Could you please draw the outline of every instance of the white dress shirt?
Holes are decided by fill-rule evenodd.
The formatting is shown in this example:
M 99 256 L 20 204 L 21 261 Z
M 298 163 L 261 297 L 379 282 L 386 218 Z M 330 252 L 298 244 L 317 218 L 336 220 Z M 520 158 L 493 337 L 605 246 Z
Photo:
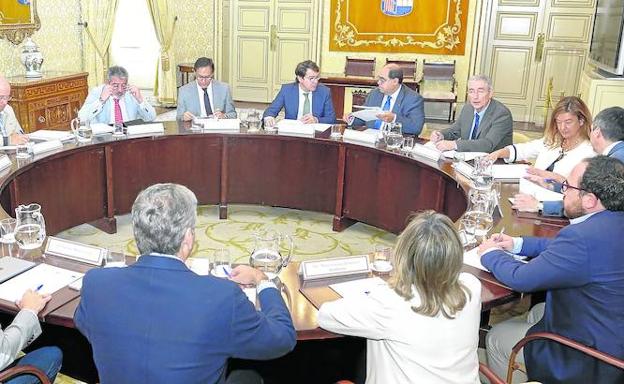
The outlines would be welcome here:
M 470 291 L 470 299 L 462 310 L 456 313 L 454 320 L 446 318 L 441 314 L 431 317 L 415 313 L 410 306 L 420 305 L 420 298 L 414 289 L 414 298 L 410 301 L 406 301 L 388 286 L 378 286 L 368 294 L 344 298 L 323 304 L 318 312 L 318 320 L 321 327 L 333 332 L 367 338 L 367 384 L 412 383 L 444 384 L 449 383 L 479 383 L 477 350 L 479 325 L 481 312 L 481 284 L 477 278 L 467 273 L 460 273 L 459 281 Z
M 561 155 L 561 147 L 549 147 L 545 145 L 543 138 L 528 142 L 511 145 L 506 147 L 510 152 L 509 158 L 503 159 L 507 162 L 512 162 L 522 160 L 527 160 L 536 157 L 534 166 L 539 169 L 545 170 Z M 553 172 L 565 177 L 569 175 L 572 169 L 585 158 L 592 157 L 596 155 L 589 141 L 585 140 L 573 149 L 567 152 L 560 160 L 556 162 L 553 168 Z
M 196 82 L 197 86 L 198 94 L 200 107 L 201 111 L 201 117 L 206 117 L 208 116 L 206 110 L 204 102 L 204 91 Z M 212 112 L 213 115 L 215 111 L 213 99 L 214 101 L 213 93 L 212 80 L 211 82 L 207 88 L 207 92 L 209 97 L 210 105 Z
M 299 84 L 298 83 L 299 96 L 299 100 L 297 118 L 298 120 L 302 118 L 304 114 L 303 115 L 303 111 L 305 100 L 305 93 L 309 93 L 308 94 L 310 109 L 310 113 L 311 115 L 313 110 L 312 106 L 313 92 L 305 91 L 303 90 Z

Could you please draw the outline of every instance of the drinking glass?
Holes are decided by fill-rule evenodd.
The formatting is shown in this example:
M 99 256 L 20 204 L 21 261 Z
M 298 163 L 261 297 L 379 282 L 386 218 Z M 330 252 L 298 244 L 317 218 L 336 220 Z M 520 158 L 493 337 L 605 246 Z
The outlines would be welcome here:
M 339 140 L 342 136 L 342 129 L 343 127 L 339 124 L 335 124 L 331 126 L 331 131 L 330 138 L 334 140 Z
M 410 154 L 412 149 L 414 145 L 414 138 L 410 136 L 411 137 L 405 137 L 403 143 L 401 147 L 401 152 L 405 155 L 406 155 Z
M 275 118 L 271 116 L 265 116 L 263 120 L 264 124 L 264 128 L 265 132 L 272 133 L 276 131 L 276 125 Z
M 375 250 L 373 256 L 373 262 L 372 267 L 373 271 L 380 273 L 387 273 L 391 271 L 393 267 L 391 261 L 392 252 L 392 248 L 386 245 L 379 244 L 375 246 Z
M 463 246 L 468 246 L 475 243 L 475 239 L 476 223 L 473 219 L 467 217 L 463 217 L 465 218 L 460 219 L 460 232 L 459 230 L 460 237 Z
M 12 218 L 7 218 L 0 220 L 0 242 L 5 243 L 14 243 L 15 239 L 16 219 Z
M 124 252 L 122 246 L 114 249 L 109 249 L 106 254 L 105 261 L 105 267 L 126 267 L 126 256 Z
M 23 144 L 18 144 L 16 148 L 16 158 L 21 159 L 26 159 L 31 157 L 30 149 L 27 142 Z
M 257 110 L 251 110 L 248 114 L 248 132 L 254 133 L 259 131 L 260 130 L 262 121 L 260 112 Z
M 493 161 L 487 156 L 482 156 L 476 158 L 474 162 L 474 170 L 471 178 L 476 189 L 487 190 L 491 189 L 493 180 Z
M 214 253 L 212 259 L 212 263 L 211 274 L 216 277 L 229 278 L 232 268 L 231 267 L 231 259 L 229 250 L 225 249 L 217 249 Z
M 114 129 L 113 136 L 118 137 L 124 136 L 123 128 L 123 124 L 116 124 L 118 123 L 114 124 Z
M 404 141 L 402 133 L 402 125 L 399 123 L 388 123 L 385 138 L 386 144 L 389 150 L 395 150 L 400 148 Z

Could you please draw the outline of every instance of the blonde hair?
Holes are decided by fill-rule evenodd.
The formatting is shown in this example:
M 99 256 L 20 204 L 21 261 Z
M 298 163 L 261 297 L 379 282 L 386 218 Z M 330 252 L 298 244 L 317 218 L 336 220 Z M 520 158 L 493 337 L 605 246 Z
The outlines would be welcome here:
M 544 142 L 548 147 L 553 148 L 560 147 L 564 141 L 557 127 L 556 119 L 558 115 L 565 113 L 570 113 L 575 115 L 581 124 L 581 135 L 584 140 L 589 140 L 589 135 L 592 124 L 592 118 L 591 113 L 585 103 L 579 98 L 575 96 L 568 96 L 561 99 L 554 108 L 551 116 L 549 125 L 546 127 L 544 135 Z
M 414 287 L 421 299 L 420 305 L 411 307 L 414 312 L 431 317 L 435 316 L 441 312 L 445 318 L 453 318 L 457 312 L 463 309 L 470 297 L 470 291 L 458 280 L 463 261 L 463 249 L 460 239 L 452 221 L 446 216 L 430 210 L 414 216 L 398 238 L 394 254 L 394 259 L 396 271 L 389 283 L 396 293 L 407 300 L 411 300 L 414 296 L 412 289 Z

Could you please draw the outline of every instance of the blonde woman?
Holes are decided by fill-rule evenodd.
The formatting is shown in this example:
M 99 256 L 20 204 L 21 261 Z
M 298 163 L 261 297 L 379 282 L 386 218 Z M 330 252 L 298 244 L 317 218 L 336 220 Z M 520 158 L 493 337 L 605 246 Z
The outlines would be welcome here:
M 525 143 L 511 145 L 491 153 L 489 157 L 494 160 L 502 157 L 507 163 L 535 158 L 534 167 L 529 168 L 527 178 L 543 186 L 549 186 L 547 179 L 561 184 L 576 165 L 586 158 L 595 156 L 589 137 L 592 121 L 591 113 L 585 104 L 580 98 L 573 96 L 561 98 L 554 109 L 550 121 L 542 138 Z M 537 210 L 538 202 L 534 197 L 524 194 L 519 194 L 515 196 L 514 208 L 524 210 Z
M 366 294 L 344 298 L 321 305 L 318 318 L 321 327 L 333 332 L 367 338 L 367 367 L 366 383 L 479 383 L 477 349 L 481 302 L 480 298 L 481 286 L 478 279 L 468 273 L 461 273 L 463 250 L 460 239 L 449 217 L 427 210 L 414 217 L 399 237 L 394 252 L 395 273 L 387 285 L 378 286 Z

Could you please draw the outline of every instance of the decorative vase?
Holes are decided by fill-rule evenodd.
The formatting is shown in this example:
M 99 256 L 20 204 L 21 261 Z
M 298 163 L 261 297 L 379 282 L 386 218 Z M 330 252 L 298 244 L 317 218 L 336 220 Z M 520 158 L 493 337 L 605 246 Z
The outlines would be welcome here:
M 25 66 L 26 70 L 25 77 L 30 78 L 37 78 L 42 77 L 41 68 L 44 59 L 42 54 L 39 49 L 37 45 L 31 38 L 27 38 L 23 45 L 23 49 L 21 55 L 21 63 Z

